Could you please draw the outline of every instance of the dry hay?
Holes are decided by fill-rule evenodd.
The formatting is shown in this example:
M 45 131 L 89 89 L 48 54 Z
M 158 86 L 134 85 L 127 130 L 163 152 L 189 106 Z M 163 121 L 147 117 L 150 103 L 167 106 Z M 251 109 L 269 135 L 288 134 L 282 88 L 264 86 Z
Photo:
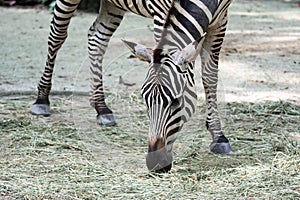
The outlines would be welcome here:
M 109 95 L 110 104 L 119 104 L 120 112 L 115 113 L 120 125 L 111 128 L 95 126 L 91 119 L 87 119 L 85 128 L 78 128 L 77 120 L 70 122 L 66 116 L 70 105 L 70 97 L 56 97 L 52 99 L 54 115 L 50 118 L 32 116 L 28 111 L 33 97 L 8 97 L 0 100 L 0 145 L 0 199 L 300 199 L 300 163 L 299 136 L 300 107 L 292 103 L 282 102 L 248 103 L 226 103 L 225 130 L 236 154 L 232 156 L 222 156 L 209 153 L 208 148 L 210 140 L 205 129 L 203 116 L 195 115 L 182 131 L 174 147 L 175 160 L 173 168 L 170 173 L 157 175 L 149 173 L 146 169 L 144 161 L 147 141 L 147 130 L 148 122 L 144 109 L 143 103 L 136 93 L 129 94 Z M 92 113 L 91 109 L 83 110 L 77 109 L 84 115 L 88 112 Z M 203 111 L 203 101 L 197 110 Z M 59 118 L 60 113 L 64 115 Z M 78 123 L 83 126 L 82 122 Z

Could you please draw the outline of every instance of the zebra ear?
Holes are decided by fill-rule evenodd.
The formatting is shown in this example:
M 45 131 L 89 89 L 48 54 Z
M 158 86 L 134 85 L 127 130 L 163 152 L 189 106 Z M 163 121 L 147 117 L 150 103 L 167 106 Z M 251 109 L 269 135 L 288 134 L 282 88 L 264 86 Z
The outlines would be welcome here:
M 204 39 L 205 33 L 200 39 L 199 41 L 196 40 L 188 45 L 183 49 L 175 54 L 174 56 L 175 64 L 179 65 L 183 65 L 182 64 L 194 61 L 197 57 L 199 53 L 199 51 L 202 46 Z
M 197 55 L 196 56 L 197 45 L 197 41 L 194 41 L 188 45 L 183 49 L 182 50 L 177 52 L 174 56 L 174 61 L 176 65 L 181 65 L 185 63 L 190 62 L 195 60 Z
M 143 45 L 132 42 L 126 41 L 127 40 L 122 40 L 132 53 L 138 58 L 143 61 L 151 62 L 153 55 L 153 50 Z

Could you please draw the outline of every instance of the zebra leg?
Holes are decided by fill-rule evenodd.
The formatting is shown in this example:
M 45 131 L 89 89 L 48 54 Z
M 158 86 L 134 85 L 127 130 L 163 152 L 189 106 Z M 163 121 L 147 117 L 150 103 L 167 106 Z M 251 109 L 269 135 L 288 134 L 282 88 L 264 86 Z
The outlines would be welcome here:
M 97 112 L 97 122 L 104 125 L 111 126 L 116 124 L 112 111 L 108 107 L 105 102 L 103 87 L 102 72 L 102 63 L 105 52 L 110 39 L 114 32 L 118 27 L 123 18 L 124 11 L 116 7 L 112 4 L 106 1 L 101 1 L 102 4 L 99 11 L 99 15 L 89 30 L 88 37 L 88 48 L 90 63 L 91 77 L 90 84 L 91 88 L 90 93 L 90 102 L 91 106 L 95 108 Z
M 227 154 L 231 154 L 232 150 L 228 140 L 222 132 L 220 118 L 218 113 L 217 100 L 217 91 L 218 73 L 218 69 L 219 53 L 221 49 L 222 44 L 225 33 L 227 21 L 227 14 L 225 11 L 223 15 L 220 19 L 219 22 L 208 29 L 206 37 L 201 50 L 202 70 L 202 79 L 204 87 L 206 98 L 206 125 L 208 130 L 211 134 L 213 140 L 210 146 L 210 150 L 215 153 Z
M 48 54 L 45 68 L 42 76 L 38 85 L 38 93 L 37 98 L 31 109 L 32 114 L 39 115 L 50 116 L 50 106 L 49 95 L 51 88 L 51 83 L 55 61 L 57 53 L 67 37 L 67 31 L 70 20 L 80 1 L 81 0 L 58 0 L 55 7 L 54 11 L 54 15 L 50 24 L 50 33 L 48 39 Z

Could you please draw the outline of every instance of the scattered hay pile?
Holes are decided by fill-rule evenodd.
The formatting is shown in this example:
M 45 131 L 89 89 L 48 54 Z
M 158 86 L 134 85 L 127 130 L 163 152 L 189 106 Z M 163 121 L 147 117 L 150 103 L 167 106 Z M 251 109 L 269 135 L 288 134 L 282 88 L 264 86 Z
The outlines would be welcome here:
M 118 126 L 110 128 L 96 126 L 93 119 L 87 117 L 86 126 L 79 128 L 76 120 L 70 123 L 65 115 L 69 111 L 64 109 L 64 105 L 71 106 L 67 98 L 55 98 L 53 102 L 54 112 L 51 118 L 36 117 L 27 112 L 33 98 L 4 98 L 0 102 L 0 198 L 35 199 L 103 199 L 113 198 L 118 199 L 269 199 L 300 199 L 300 152 L 299 148 L 300 132 L 300 107 L 290 103 L 280 102 L 271 102 L 255 104 L 251 103 L 231 103 L 226 105 L 226 131 L 235 152 L 235 156 L 226 156 L 214 155 L 208 152 L 208 147 L 210 140 L 204 126 L 204 118 L 193 117 L 187 126 L 182 130 L 174 147 L 175 163 L 171 173 L 158 175 L 148 173 L 145 166 L 145 156 L 147 140 L 147 127 L 148 123 L 144 108 L 140 100 L 131 95 L 122 97 L 121 103 L 122 107 L 121 112 L 117 112 Z M 91 109 L 83 110 L 79 108 L 72 111 L 74 116 L 78 114 L 76 110 L 82 114 L 92 113 Z M 130 105 L 128 112 L 124 112 L 126 105 Z M 61 120 L 57 120 L 57 116 L 64 114 Z

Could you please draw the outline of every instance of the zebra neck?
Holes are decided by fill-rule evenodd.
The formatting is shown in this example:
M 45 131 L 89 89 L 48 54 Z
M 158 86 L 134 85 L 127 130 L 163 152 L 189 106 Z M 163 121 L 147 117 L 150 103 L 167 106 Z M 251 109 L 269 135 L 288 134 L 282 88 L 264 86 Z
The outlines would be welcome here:
M 175 0 L 166 18 L 160 41 L 158 44 L 157 48 L 167 50 L 178 49 L 182 49 L 186 46 L 192 42 L 200 40 L 204 35 L 207 30 L 208 26 L 212 20 L 214 14 L 217 9 L 219 1 L 215 0 L 204 1 L 196 0 L 191 0 L 181 1 Z

